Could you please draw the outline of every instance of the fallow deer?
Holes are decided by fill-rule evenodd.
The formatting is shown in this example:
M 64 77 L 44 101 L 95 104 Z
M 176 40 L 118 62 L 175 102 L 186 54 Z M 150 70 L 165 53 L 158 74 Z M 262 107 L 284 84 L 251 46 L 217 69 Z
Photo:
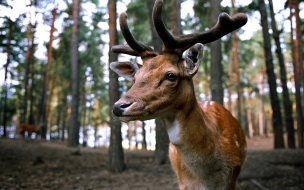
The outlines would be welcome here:
M 21 124 L 18 125 L 18 132 L 20 135 L 24 135 L 25 132 L 29 133 L 28 134 L 29 139 L 30 137 L 33 132 L 37 133 L 37 132 L 41 126 L 41 124 L 37 125 L 34 125 L 21 123 Z
M 218 190 L 222 189 L 229 190 L 235 189 L 237 179 L 246 154 L 246 142 L 244 133 L 238 121 L 221 105 L 212 101 L 200 102 L 196 100 L 192 78 L 197 72 L 202 57 L 203 45 L 214 41 L 246 24 L 248 18 L 244 13 L 239 13 L 231 17 L 224 13 L 220 14 L 217 24 L 206 32 L 195 33 L 176 37 L 172 36 L 162 21 L 161 15 L 163 0 L 156 0 L 152 15 L 155 28 L 164 44 L 162 56 L 157 53 L 151 48 L 134 39 L 128 27 L 126 13 L 120 14 L 120 25 L 121 31 L 128 45 L 119 45 L 111 47 L 114 53 L 122 53 L 141 57 L 143 65 L 132 62 L 114 62 L 110 64 L 110 68 L 119 75 L 134 83 L 127 93 L 114 104 L 112 112 L 122 121 L 145 120 L 160 117 L 165 124 L 170 141 L 169 150 L 169 156 L 173 169 L 177 175 L 180 189 L 206 189 Z M 183 59 L 181 54 L 188 49 Z

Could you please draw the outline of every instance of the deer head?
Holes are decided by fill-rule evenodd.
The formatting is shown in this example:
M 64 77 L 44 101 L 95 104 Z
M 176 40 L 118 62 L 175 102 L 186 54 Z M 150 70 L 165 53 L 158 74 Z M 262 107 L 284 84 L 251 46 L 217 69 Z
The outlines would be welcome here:
M 122 13 L 119 18 L 121 31 L 128 45 L 117 45 L 112 47 L 112 51 L 116 53 L 122 53 L 136 56 L 140 56 L 143 61 L 142 66 L 134 62 L 114 62 L 110 64 L 110 68 L 119 75 L 130 81 L 133 81 L 133 85 L 129 91 L 119 100 L 114 105 L 113 110 L 113 114 L 124 121 L 137 120 L 145 120 L 153 118 L 174 115 L 180 108 L 190 106 L 191 102 L 196 102 L 193 86 L 192 78 L 197 72 L 202 56 L 203 44 L 210 43 L 239 28 L 247 22 L 247 16 L 242 13 L 237 14 L 231 17 L 225 13 L 220 14 L 216 25 L 208 31 L 204 32 L 178 36 L 172 36 L 164 24 L 161 18 L 161 13 L 163 4 L 163 0 L 156 0 L 153 11 L 153 21 L 157 32 L 164 44 L 162 56 L 160 55 L 151 48 L 134 39 L 127 25 L 127 13 Z M 182 57 L 184 51 L 186 51 L 185 58 Z

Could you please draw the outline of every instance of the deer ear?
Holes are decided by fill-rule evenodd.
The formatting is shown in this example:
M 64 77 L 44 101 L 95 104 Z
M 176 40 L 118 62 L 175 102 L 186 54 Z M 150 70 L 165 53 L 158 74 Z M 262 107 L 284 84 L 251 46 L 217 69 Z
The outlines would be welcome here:
M 134 62 L 113 62 L 110 64 L 110 68 L 116 73 L 120 76 L 125 78 L 126 79 L 130 81 L 133 81 L 134 76 L 137 71 L 139 68 L 138 64 Z
M 184 64 L 186 71 L 187 74 L 192 77 L 197 73 L 199 67 L 203 54 L 203 45 L 199 43 L 197 43 L 188 49 L 185 56 L 185 60 Z

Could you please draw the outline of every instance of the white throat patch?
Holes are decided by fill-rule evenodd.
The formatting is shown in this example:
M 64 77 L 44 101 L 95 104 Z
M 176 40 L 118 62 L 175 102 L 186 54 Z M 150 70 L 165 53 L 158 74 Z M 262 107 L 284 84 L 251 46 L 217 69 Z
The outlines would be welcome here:
M 171 142 L 174 144 L 181 144 L 180 127 L 178 121 L 175 120 L 175 121 L 167 123 L 166 122 L 167 126 L 167 130 L 170 141 Z

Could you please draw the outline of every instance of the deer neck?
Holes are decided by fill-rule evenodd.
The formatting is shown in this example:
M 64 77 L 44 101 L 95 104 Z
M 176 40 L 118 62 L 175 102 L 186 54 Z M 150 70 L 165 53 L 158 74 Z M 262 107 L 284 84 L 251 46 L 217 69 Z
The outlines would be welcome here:
M 196 100 L 195 96 L 193 95 L 195 97 L 188 99 L 192 101 L 186 102 L 181 108 L 176 110 L 169 116 L 162 118 L 166 126 L 169 138 L 171 143 L 181 150 L 192 150 L 198 152 L 203 150 L 209 152 L 215 147 L 214 138 L 210 138 L 217 134 L 217 130 L 214 130 L 212 122 L 208 119 Z

